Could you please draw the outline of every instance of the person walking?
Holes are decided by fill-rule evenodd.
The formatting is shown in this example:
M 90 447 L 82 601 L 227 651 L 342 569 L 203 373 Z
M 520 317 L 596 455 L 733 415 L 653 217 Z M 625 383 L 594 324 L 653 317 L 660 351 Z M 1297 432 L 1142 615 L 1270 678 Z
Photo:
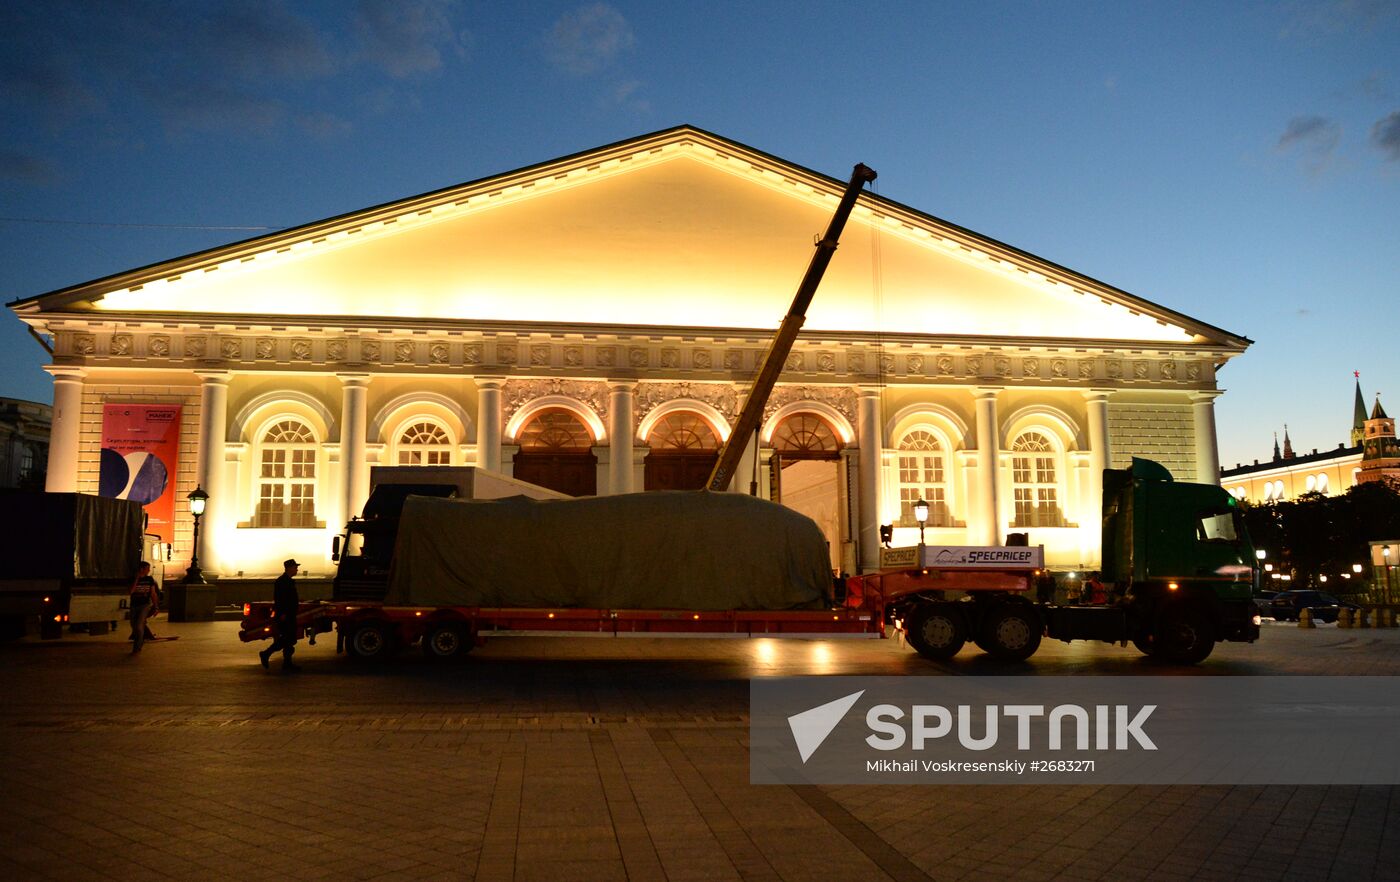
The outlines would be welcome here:
M 297 636 L 297 615 L 299 607 L 299 598 L 294 579 L 299 569 L 299 563 L 292 558 L 284 561 L 284 573 L 274 582 L 274 612 L 276 635 L 273 644 L 259 653 L 260 661 L 264 669 L 269 668 L 271 655 L 280 650 L 283 654 L 282 672 L 289 673 L 299 671 L 300 667 L 292 662 Z
M 156 582 L 152 576 L 150 563 L 142 561 L 138 565 L 130 593 L 129 610 L 131 628 L 132 654 L 140 653 L 146 639 L 154 637 L 147 627 L 147 619 L 158 611 L 158 596 Z

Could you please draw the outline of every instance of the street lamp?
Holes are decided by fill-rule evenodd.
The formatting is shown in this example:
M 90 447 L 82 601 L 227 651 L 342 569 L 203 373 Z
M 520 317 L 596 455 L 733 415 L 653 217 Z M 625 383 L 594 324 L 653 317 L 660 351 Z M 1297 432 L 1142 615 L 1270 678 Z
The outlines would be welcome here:
M 1255 554 L 1257 560 L 1263 561 L 1266 557 L 1266 549 L 1256 549 Z
M 929 515 L 929 505 L 925 500 L 919 499 L 914 503 L 913 510 L 915 518 L 918 523 L 920 532 L 919 547 L 919 561 L 918 565 L 921 567 L 925 565 L 923 559 L 923 551 L 925 544 L 924 532 L 926 523 Z
M 185 584 L 205 584 L 198 562 L 199 534 L 200 517 L 204 514 L 209 496 L 199 485 L 187 495 L 194 522 L 191 560 L 183 580 Z

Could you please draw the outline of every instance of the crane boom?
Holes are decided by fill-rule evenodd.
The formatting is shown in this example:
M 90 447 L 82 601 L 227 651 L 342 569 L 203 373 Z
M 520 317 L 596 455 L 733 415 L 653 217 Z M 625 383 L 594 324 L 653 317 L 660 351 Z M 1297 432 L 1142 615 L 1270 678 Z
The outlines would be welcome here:
M 863 164 L 856 164 L 849 182 L 824 235 L 816 244 L 814 253 L 789 309 L 771 343 L 746 402 L 731 433 L 722 447 L 707 484 L 708 490 L 721 491 L 727 487 L 749 438 L 757 427 L 764 408 L 781 372 L 793 344 L 805 321 L 806 311 L 837 247 L 840 235 L 864 185 L 876 179 L 876 172 Z

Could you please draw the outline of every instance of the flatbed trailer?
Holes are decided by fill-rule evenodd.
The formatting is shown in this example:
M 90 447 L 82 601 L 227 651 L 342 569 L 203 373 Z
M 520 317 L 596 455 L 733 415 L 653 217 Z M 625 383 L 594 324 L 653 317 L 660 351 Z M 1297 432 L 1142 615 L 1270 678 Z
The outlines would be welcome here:
M 298 632 L 311 637 L 334 630 L 337 634 L 337 648 L 360 660 L 387 659 L 401 648 L 419 643 L 428 659 L 445 661 L 465 654 L 490 636 L 513 632 L 543 632 L 610 635 L 699 635 L 761 637 L 778 636 L 843 635 L 882 638 L 886 636 L 884 602 L 879 593 L 866 593 L 837 608 L 790 610 L 727 610 L 429 607 L 395 606 L 372 602 L 324 602 L 302 603 L 298 613 Z M 245 604 L 240 639 L 246 643 L 271 638 L 275 633 L 273 606 L 269 601 Z

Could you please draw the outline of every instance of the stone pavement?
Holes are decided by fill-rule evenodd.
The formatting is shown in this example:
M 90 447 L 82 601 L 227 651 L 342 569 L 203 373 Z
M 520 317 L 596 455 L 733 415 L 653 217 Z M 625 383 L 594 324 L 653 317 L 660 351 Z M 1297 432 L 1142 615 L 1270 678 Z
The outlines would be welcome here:
M 290 677 L 263 671 L 231 622 L 172 625 L 160 620 L 154 629 L 181 636 L 131 657 L 117 635 L 0 646 L 0 745 L 7 760 L 0 775 L 0 879 L 473 879 L 492 880 L 729 879 L 1400 879 L 1400 804 L 1389 787 L 1100 787 L 1096 786 L 756 787 L 747 784 L 747 686 L 749 677 L 808 674 L 972 675 L 1008 672 L 968 650 L 948 664 L 924 662 L 893 640 L 765 640 L 518 637 L 495 639 L 462 665 L 435 668 L 410 651 L 395 665 L 365 668 L 333 653 L 333 639 L 298 651 L 306 672 Z M 1400 631 L 1305 630 L 1268 624 L 1259 645 L 1225 645 L 1193 675 L 1400 674 Z M 1015 670 L 1028 674 L 1106 675 L 1181 672 L 1148 665 L 1131 648 L 1055 644 Z

